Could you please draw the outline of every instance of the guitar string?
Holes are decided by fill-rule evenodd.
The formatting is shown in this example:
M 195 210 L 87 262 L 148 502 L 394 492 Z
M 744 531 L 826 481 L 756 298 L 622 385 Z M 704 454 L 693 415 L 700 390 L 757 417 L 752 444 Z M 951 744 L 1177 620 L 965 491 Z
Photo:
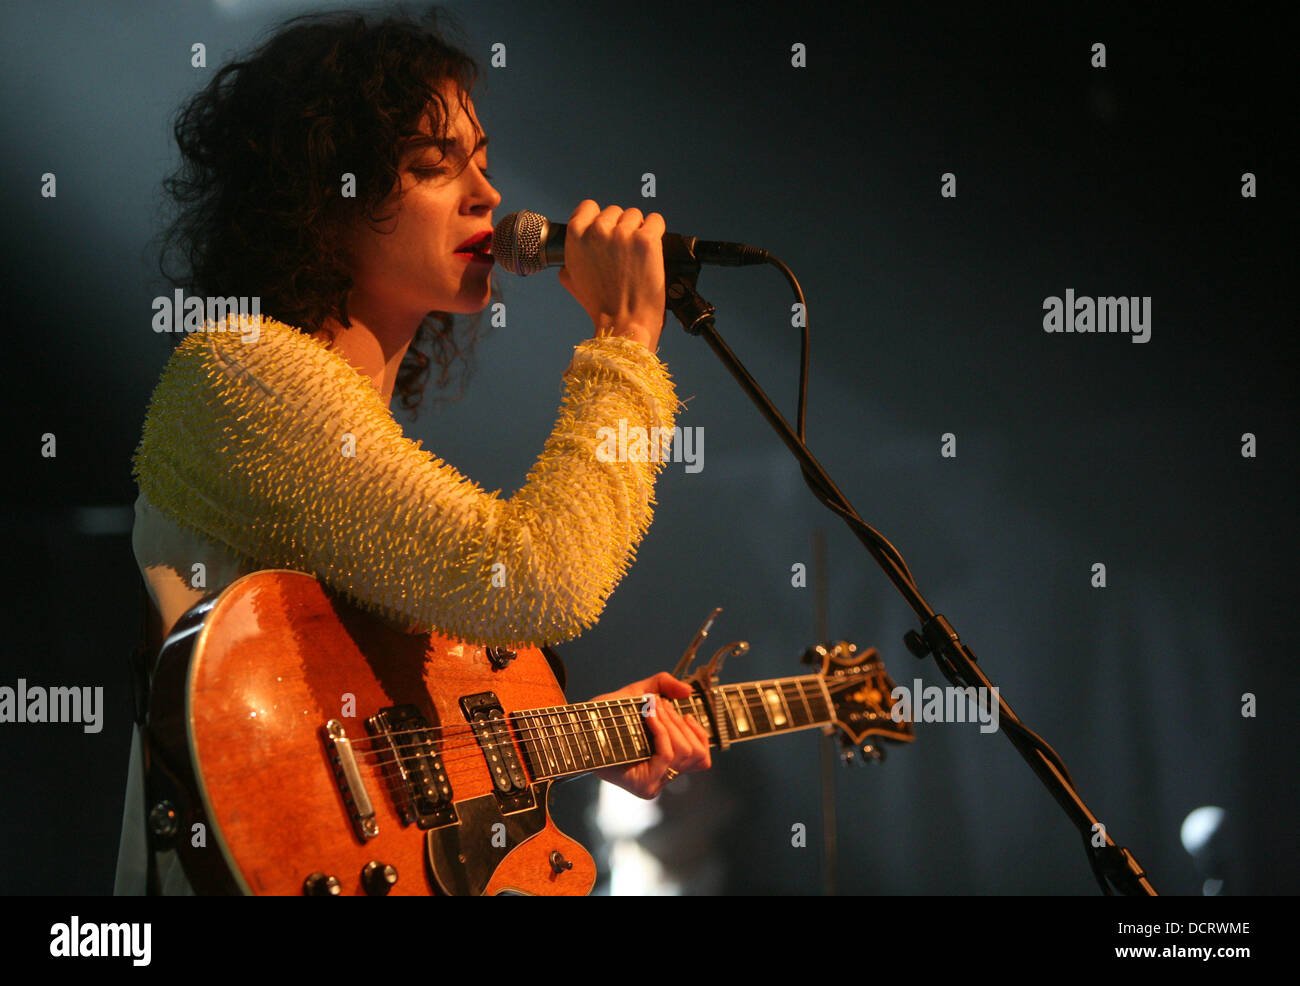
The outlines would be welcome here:
M 514 721 L 510 733 L 520 742 L 544 742 L 586 735 L 596 736 L 601 733 L 618 733 L 627 729 L 629 720 L 640 721 L 641 715 L 639 707 L 630 707 L 621 711 L 611 711 L 610 715 L 600 715 L 598 724 L 592 723 L 589 716 L 582 716 L 578 723 L 563 719 L 559 724 L 544 722 L 529 724 Z M 465 748 L 476 750 L 482 748 L 479 739 L 472 727 L 459 727 L 454 736 L 445 736 L 440 740 L 432 741 L 438 753 Z M 369 762 L 389 754 L 394 750 L 406 751 L 423 749 L 423 743 L 385 743 L 382 736 L 368 738 L 370 742 L 369 748 L 356 753 L 357 759 Z M 531 710 L 526 713 L 515 713 L 516 717 L 526 715 L 532 718 L 546 718 Z M 503 718 L 494 722 L 507 723 Z
M 642 706 L 636 699 L 623 699 L 617 707 L 573 706 L 521 711 L 511 714 L 510 719 L 490 720 L 510 724 L 519 742 L 555 743 L 562 738 L 570 739 L 582 735 L 613 732 L 616 738 L 632 716 L 640 718 Z M 423 743 L 388 742 L 392 738 L 442 732 L 443 736 L 431 740 L 439 751 L 457 749 L 464 745 L 474 751 L 481 746 L 473 727 L 467 724 L 455 724 L 450 726 L 394 731 L 383 735 L 359 737 L 351 742 L 359 759 L 366 761 L 376 758 L 423 748 Z M 776 730 L 788 725 L 805 727 L 815 722 L 831 721 L 818 715 L 805 695 L 786 695 L 786 707 L 791 709 L 790 702 L 798 699 L 783 723 L 773 722 L 770 712 L 765 706 L 759 706 L 770 729 Z M 696 703 L 689 703 L 685 709 L 678 708 L 679 713 L 695 719 L 708 731 L 708 718 Z M 749 719 L 761 727 L 752 705 L 746 702 Z M 687 698 L 667 700 L 675 704 L 691 701 Z M 596 712 L 597 723 L 591 723 L 590 712 Z M 452 744 L 451 740 L 462 738 L 468 742 Z M 569 719 L 571 715 L 579 717 L 578 724 Z M 525 717 L 534 721 L 526 724 L 522 721 Z M 550 719 L 559 719 L 559 726 L 554 723 Z M 804 722 L 804 711 L 810 717 Z
M 636 753 L 629 757 L 627 753 L 627 744 L 620 744 L 622 752 L 615 751 L 611 743 L 607 753 L 602 753 L 602 758 L 612 754 L 616 759 L 590 762 L 579 751 L 576 756 L 567 753 L 550 751 L 543 747 L 541 756 L 524 747 L 530 781 L 555 778 L 574 773 L 582 773 L 607 767 L 633 764 L 651 759 L 653 753 Z M 445 747 L 440 757 L 444 767 L 468 760 L 480 760 L 485 750 L 475 741 Z M 364 756 L 359 765 L 381 781 L 387 780 L 391 784 L 391 770 L 399 764 L 391 759 L 378 761 Z M 802 724 L 804 728 L 819 723 L 815 721 Z M 589 743 L 588 750 L 601 748 Z M 578 751 L 576 744 L 571 744 L 572 751 Z
M 636 699 L 618 700 L 621 704 L 614 706 L 591 706 L 584 704 L 517 711 L 505 717 L 479 721 L 484 725 L 496 722 L 518 724 L 523 717 L 538 719 L 551 716 L 566 716 L 573 714 L 590 723 L 590 712 L 595 712 L 601 722 L 614 723 L 624 721 L 629 714 L 639 717 L 643 715 L 644 704 Z M 380 735 L 367 734 L 352 740 L 353 745 L 386 746 L 384 738 L 409 735 L 420 732 L 450 735 L 474 734 L 474 724 L 468 722 L 387 732 Z M 699 710 L 693 703 L 683 708 L 676 704 L 687 699 L 670 700 L 680 714 L 697 714 Z M 546 729 L 545 724 L 534 726 L 517 727 L 525 731 L 532 729 L 539 731 Z
M 541 755 L 525 746 L 524 751 L 531 781 L 555 778 L 605 767 L 628 765 L 651 759 L 652 754 L 627 756 L 627 743 L 620 743 L 621 753 L 614 750 L 612 743 L 601 757 L 613 754 L 617 759 L 590 764 L 579 752 L 577 757 L 563 752 L 562 746 L 558 752 L 549 749 L 534 737 L 533 741 L 540 744 Z M 441 757 L 444 766 L 481 758 L 485 751 L 475 737 L 472 741 L 466 734 L 466 742 L 444 743 Z M 379 760 L 371 753 L 362 753 L 359 766 L 378 781 L 391 784 L 391 770 L 399 764 L 393 759 Z M 587 726 L 580 730 L 558 731 L 552 727 L 518 729 L 515 733 L 534 733 L 543 737 L 549 729 L 552 735 L 576 736 L 583 733 L 596 734 L 600 727 Z M 626 725 L 628 717 L 621 712 L 632 712 L 633 707 L 601 710 L 617 716 L 616 724 Z M 415 749 L 411 744 L 391 744 L 398 749 Z M 514 715 L 536 715 L 542 710 L 528 710 Z M 473 730 L 467 726 L 457 728 L 472 736 Z M 588 750 L 601 750 L 597 744 L 586 744 Z M 576 743 L 570 742 L 569 748 L 576 753 L 579 749 Z M 391 747 L 379 752 L 391 754 Z M 816 724 L 815 720 L 803 726 Z
M 562 745 L 553 750 L 541 745 L 539 754 L 525 747 L 524 752 L 529 762 L 533 779 L 562 776 L 566 774 L 639 762 L 650 759 L 653 753 L 635 753 L 629 757 L 627 749 L 635 744 L 619 741 L 617 750 L 611 741 L 603 750 L 596 742 L 585 744 L 587 750 L 601 751 L 601 758 L 613 755 L 615 759 L 590 764 L 576 742 L 569 741 L 567 753 Z M 484 748 L 476 738 L 469 740 L 465 742 L 444 743 L 439 754 L 444 766 L 469 759 L 477 760 L 483 756 Z M 570 737 L 601 732 L 600 727 L 585 725 L 582 729 L 560 730 L 548 726 L 536 729 L 517 729 L 515 735 L 532 732 L 544 737 L 548 735 Z M 374 773 L 384 774 L 387 769 L 399 766 L 392 758 L 378 759 L 372 753 L 357 758 L 362 766 Z M 620 715 L 616 721 L 617 726 L 625 728 L 629 717 Z M 393 745 L 400 749 L 417 749 L 413 744 Z M 528 737 L 520 737 L 521 744 L 527 741 Z M 387 748 L 378 754 L 391 753 Z
M 593 725 L 588 717 L 584 717 L 577 723 L 562 721 L 559 727 L 552 723 L 543 722 L 532 726 L 515 725 L 513 736 L 520 743 L 532 742 L 537 744 L 542 754 L 540 758 L 533 752 L 525 749 L 528 756 L 561 764 L 585 762 L 588 758 L 576 741 L 577 737 L 594 736 L 602 732 L 611 733 L 624 752 L 630 744 L 635 749 L 636 743 L 620 736 L 632 715 L 640 716 L 639 710 L 634 706 L 617 710 L 607 710 L 613 715 L 600 717 L 601 725 Z M 361 752 L 357 759 L 369 766 L 391 764 L 394 750 L 402 757 L 402 751 L 422 750 L 423 744 L 382 743 L 383 737 L 369 737 L 376 748 Z M 459 727 L 458 738 L 464 736 L 465 742 L 434 741 L 443 760 L 456 759 L 453 751 L 465 750 L 471 758 L 482 754 L 483 746 L 470 727 Z M 771 723 L 771 729 L 776 730 L 788 725 L 801 728 L 827 721 L 813 715 L 805 722 L 798 716 L 787 719 L 782 723 Z M 583 742 L 586 749 L 600 751 L 602 756 L 615 752 L 615 741 L 607 741 L 604 748 L 597 742 Z M 514 714 L 538 717 L 537 710 Z
M 521 710 L 497 721 L 513 725 L 513 737 L 521 744 L 534 743 L 537 751 L 524 747 L 524 754 L 534 763 L 533 776 L 559 776 L 588 769 L 587 756 L 578 745 L 577 737 L 612 731 L 622 754 L 609 741 L 604 749 L 595 741 L 583 741 L 587 751 L 596 751 L 603 760 L 611 754 L 624 758 L 596 764 L 596 768 L 643 761 L 650 756 L 625 757 L 629 743 L 618 737 L 629 721 L 639 721 L 644 701 L 642 697 L 606 700 L 611 704 L 588 704 Z M 481 757 L 485 749 L 469 723 L 391 731 L 387 735 L 358 737 L 350 741 L 354 747 L 368 747 L 355 751 L 361 766 L 381 772 L 397 765 L 394 756 L 403 757 L 403 751 L 422 749 L 423 744 L 385 742 L 396 737 L 440 733 L 446 735 L 433 740 L 445 764 Z M 790 679 L 772 679 L 771 685 L 778 685 L 788 708 L 792 699 L 808 707 L 809 696 L 805 689 L 813 676 Z M 780 728 L 772 722 L 761 691 L 746 697 L 744 687 L 763 688 L 765 681 L 722 687 L 732 689 L 755 722 L 753 698 L 772 728 Z M 699 721 L 701 696 L 694 695 L 676 699 L 664 699 L 679 709 Z M 861 681 L 825 682 L 833 694 Z M 815 713 L 809 723 L 786 720 L 793 725 L 810 725 L 819 720 Z M 564 717 L 560 728 L 545 720 Z M 577 729 L 568 715 L 580 716 Z M 525 717 L 536 721 L 525 726 L 520 721 Z M 597 723 L 592 725 L 590 713 L 595 711 Z M 813 695 L 821 700 L 820 688 Z M 708 730 L 707 717 L 701 725 Z M 723 707 L 733 712 L 729 702 Z
M 569 752 L 549 750 L 543 745 L 541 756 L 525 748 L 525 753 L 530 761 L 537 761 L 536 766 L 549 769 L 545 776 L 557 776 L 574 771 L 569 769 L 569 764 L 584 763 L 580 770 L 589 769 L 577 743 L 570 741 Z M 465 742 L 443 743 L 439 752 L 444 765 L 467 759 L 478 759 L 485 750 L 476 737 L 467 736 Z M 564 731 L 550 727 L 524 728 L 514 730 L 521 744 L 530 741 L 540 742 L 537 737 L 554 736 L 575 737 L 581 733 L 597 734 L 603 729 L 589 724 L 582 729 Z M 388 747 L 356 758 L 367 768 L 381 768 L 397 766 Z M 632 742 L 619 741 L 620 753 L 614 750 L 614 743 L 607 743 L 607 749 L 620 759 L 596 764 L 597 767 L 636 762 L 650 758 L 651 754 L 643 755 L 639 753 L 630 759 L 626 755 L 629 747 L 636 748 Z M 617 718 L 605 721 L 625 728 L 629 717 L 619 714 Z M 392 744 L 398 749 L 418 749 L 414 744 Z M 603 750 L 594 742 L 585 745 L 588 750 Z M 559 773 L 549 772 L 551 764 L 560 767 Z M 378 759 L 385 754 L 390 754 L 390 758 Z M 627 713 L 639 715 L 628 708 Z M 534 769 L 534 776 L 540 772 Z
M 621 718 L 624 710 L 636 710 L 638 716 L 644 703 L 644 696 L 605 700 L 600 703 L 578 703 L 574 705 L 522 710 L 508 714 L 512 717 L 555 715 L 594 709 L 603 715 L 607 713 Z M 781 690 L 788 706 L 792 698 L 811 709 L 806 685 L 818 676 L 809 676 L 805 678 L 773 679 L 770 684 L 782 686 Z M 433 733 L 473 730 L 469 723 L 456 723 L 445 726 L 429 726 L 386 732 L 383 736 L 411 735 L 418 732 Z M 745 696 L 741 690 L 746 687 L 766 686 L 766 681 L 733 686 L 727 684 L 720 689 L 735 689 L 737 696 L 747 709 L 767 709 L 761 695 Z M 695 702 L 702 701 L 698 695 L 665 700 L 681 712 L 680 703 L 690 703 L 688 710 L 695 713 Z M 381 743 L 383 738 L 367 734 L 349 738 L 353 745 Z M 846 681 L 827 688 L 832 695 L 848 687 L 861 684 L 855 681 Z M 795 697 L 787 693 L 786 686 L 798 686 L 799 694 Z M 820 689 L 813 691 L 812 696 L 820 702 Z M 616 708 L 603 702 L 620 703 Z
M 512 714 L 510 719 L 487 720 L 512 724 L 514 735 L 522 741 L 544 741 L 558 737 L 570 737 L 622 730 L 632 717 L 641 718 L 643 714 L 640 703 L 632 702 L 617 708 L 591 709 L 584 710 L 580 707 L 557 707 L 553 710 L 527 710 Z M 359 737 L 351 742 L 359 758 L 363 759 L 387 754 L 394 750 L 413 750 L 423 747 L 423 743 L 386 743 L 387 738 L 442 731 L 444 735 L 431 741 L 442 749 L 454 749 L 449 740 L 462 738 L 471 739 L 470 748 L 479 746 L 477 735 L 471 725 L 456 724 L 451 726 L 395 731 L 383 735 Z M 780 729 L 787 725 L 805 726 L 817 721 L 824 721 L 810 706 L 805 710 L 795 706 L 789 716 L 782 716 L 783 722 L 773 722 L 769 710 L 763 710 L 771 729 Z M 708 729 L 707 718 L 696 704 L 679 710 L 679 714 L 698 720 L 703 728 Z M 589 715 L 583 713 L 596 711 L 598 722 L 593 724 Z M 751 708 L 749 719 L 759 724 Z M 521 721 L 523 716 L 536 721 L 526 724 Z M 569 719 L 571 715 L 579 717 L 577 724 Z M 560 723 L 549 722 L 548 719 L 558 719 Z M 810 718 L 803 722 L 805 711 Z

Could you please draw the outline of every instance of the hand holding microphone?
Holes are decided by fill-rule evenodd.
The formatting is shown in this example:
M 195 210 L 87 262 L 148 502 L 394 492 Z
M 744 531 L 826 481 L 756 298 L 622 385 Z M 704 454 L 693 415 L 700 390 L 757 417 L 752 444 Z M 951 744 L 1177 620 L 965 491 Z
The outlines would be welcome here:
M 624 210 L 612 205 L 602 210 L 593 200 L 583 200 L 570 216 L 564 238 L 564 265 L 559 275 L 560 282 L 589 314 L 598 332 L 635 339 L 655 352 L 666 317 L 665 280 L 662 241 L 666 227 L 662 216 L 655 212 L 646 217 L 636 208 Z
M 672 256 L 689 258 L 693 263 L 737 266 L 766 263 L 770 259 L 767 251 L 737 243 L 705 240 L 665 232 L 663 218 L 656 212 L 644 218 L 639 210 L 611 206 L 602 211 L 594 201 L 584 200 L 572 214 L 569 225 L 551 222 L 542 215 L 527 211 L 512 213 L 496 223 L 491 249 L 498 268 L 521 276 L 563 264 L 560 279 L 593 319 L 598 331 L 612 325 L 617 334 L 638 338 L 654 350 L 665 320 L 665 247 L 672 246 Z M 568 239 L 581 240 L 581 244 L 565 252 Z M 631 328 L 625 332 L 621 319 Z

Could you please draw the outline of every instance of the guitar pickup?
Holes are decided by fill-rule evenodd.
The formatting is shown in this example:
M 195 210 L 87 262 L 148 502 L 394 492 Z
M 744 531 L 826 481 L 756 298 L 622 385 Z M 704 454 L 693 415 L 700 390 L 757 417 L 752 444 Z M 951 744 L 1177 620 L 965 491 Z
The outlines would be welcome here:
M 500 702 L 492 691 L 461 697 L 460 706 L 476 737 L 490 773 L 498 802 L 503 813 L 532 808 L 535 804 L 530 784 L 513 742 L 512 736 Z
M 414 705 L 406 704 L 383 709 L 366 720 L 366 729 L 376 741 L 372 746 L 381 756 L 398 811 L 404 825 L 415 824 L 422 830 L 456 823 L 458 819 L 453 800 L 453 792 L 430 724 Z

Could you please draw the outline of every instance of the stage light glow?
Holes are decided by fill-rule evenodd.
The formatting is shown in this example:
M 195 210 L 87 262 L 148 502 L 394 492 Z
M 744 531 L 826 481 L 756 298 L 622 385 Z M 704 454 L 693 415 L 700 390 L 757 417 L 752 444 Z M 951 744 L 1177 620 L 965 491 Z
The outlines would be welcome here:
M 1180 829 L 1180 839 L 1186 851 L 1194 855 L 1206 845 L 1221 825 L 1225 814 L 1224 810 L 1215 806 L 1202 806 L 1194 810 L 1186 816 Z

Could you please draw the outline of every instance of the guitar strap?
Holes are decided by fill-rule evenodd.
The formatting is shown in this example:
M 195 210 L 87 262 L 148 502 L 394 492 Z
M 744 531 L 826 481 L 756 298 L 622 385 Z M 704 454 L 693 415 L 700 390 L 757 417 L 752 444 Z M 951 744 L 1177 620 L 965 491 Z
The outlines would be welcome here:
M 141 734 L 142 777 L 141 796 L 144 801 L 143 809 L 146 849 L 146 895 L 157 897 L 160 893 L 155 852 L 148 822 L 151 807 L 149 793 L 150 762 L 151 744 L 148 737 L 147 723 L 151 672 L 151 658 L 157 655 L 153 653 L 154 621 L 153 608 L 142 578 L 138 582 L 141 604 L 141 626 L 138 643 L 129 658 L 132 689 L 134 721 Z
M 548 645 L 543 645 L 539 648 L 547 660 L 562 692 L 567 690 L 567 670 L 559 654 Z

